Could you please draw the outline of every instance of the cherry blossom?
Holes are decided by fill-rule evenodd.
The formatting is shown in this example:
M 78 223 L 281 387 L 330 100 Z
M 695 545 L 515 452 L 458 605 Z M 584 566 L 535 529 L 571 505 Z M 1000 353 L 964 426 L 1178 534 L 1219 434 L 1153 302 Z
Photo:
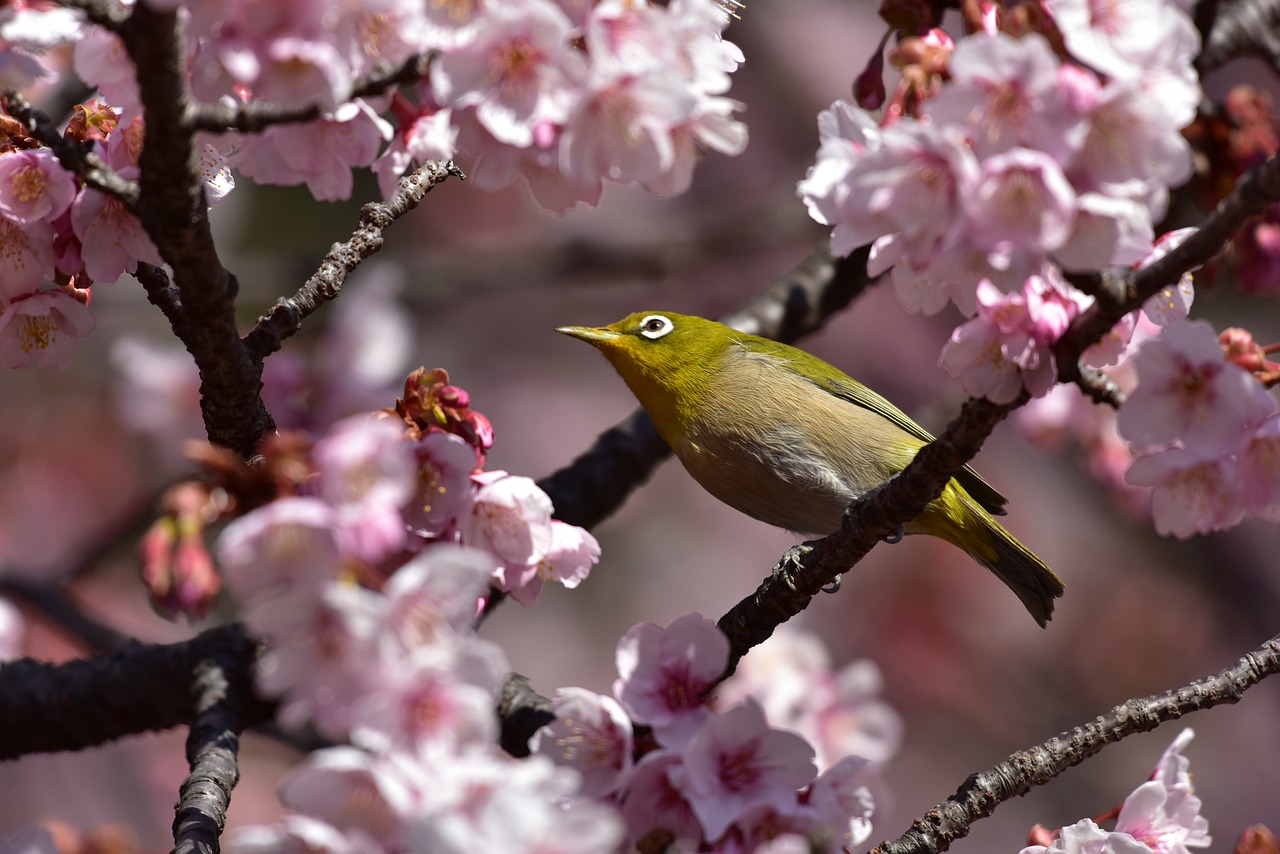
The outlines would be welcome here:
M 74 178 L 63 169 L 51 151 L 43 149 L 29 151 L 11 151 L 0 155 L 0 214 L 19 225 L 25 225 L 34 221 L 52 222 L 68 209 L 76 194 Z
M 479 486 L 469 518 L 462 521 L 463 542 L 494 553 L 503 564 L 526 567 L 545 558 L 554 544 L 551 521 L 552 503 L 530 478 L 511 475 L 501 471 L 484 472 L 475 478 Z
M 447 642 L 470 633 L 479 597 L 488 586 L 493 564 L 492 556 L 482 551 L 449 543 L 435 543 L 396 570 L 382 590 L 387 600 L 385 619 L 380 631 L 381 642 L 402 651 L 410 651 L 435 643 Z
M 1162 756 L 1150 781 L 1139 787 L 1126 799 L 1117 818 L 1116 831 L 1127 833 L 1159 854 L 1190 854 L 1188 848 L 1204 848 L 1211 844 L 1207 819 L 1200 815 L 1201 801 L 1194 793 L 1188 769 L 1190 761 L 1181 753 L 1193 737 L 1193 729 L 1184 729 Z
M 1259 424 L 1276 410 L 1276 403 L 1251 374 L 1226 361 L 1213 328 L 1205 321 L 1181 321 L 1168 326 L 1160 337 L 1147 341 L 1134 357 L 1139 383 L 1121 410 L 1119 425 L 1122 434 L 1141 449 L 1153 448 L 1179 440 L 1190 450 L 1209 454 L 1234 451 L 1242 441 L 1245 431 Z
M 78 340 L 88 335 L 94 329 L 94 319 L 85 304 L 62 289 L 54 289 L 14 299 L 0 311 L 0 366 L 13 368 L 34 365 L 47 368 L 68 369 L 71 365 Z
M 282 592 L 298 586 L 309 587 L 335 578 L 339 570 L 341 558 L 334 530 L 335 516 L 333 509 L 320 499 L 312 497 L 288 497 L 276 501 L 230 522 L 223 531 L 217 544 L 217 559 L 230 589 L 239 597 L 248 599 L 266 592 Z
M 727 639 L 713 623 L 695 612 L 675 619 L 663 629 L 645 622 L 634 627 L 619 641 L 615 657 L 619 674 L 612 692 L 634 721 L 651 725 L 658 740 L 664 746 L 675 748 L 684 746 L 711 713 L 707 707 L 705 695 L 714 685 L 726 666 L 729 649 Z
M 539 559 L 522 567 L 508 564 L 499 569 L 497 580 L 499 588 L 511 594 L 514 599 L 527 607 L 536 601 L 544 581 L 555 581 L 570 589 L 577 587 L 587 576 L 599 559 L 600 547 L 595 538 L 582 528 L 551 520 L 552 538 L 550 549 Z
M 670 771 L 671 781 L 687 798 L 708 839 L 717 839 L 747 810 L 756 807 L 774 807 L 785 811 L 795 804 L 796 790 L 812 782 L 816 773 L 812 747 L 797 734 L 769 728 L 759 703 L 749 699 L 731 709 L 707 719 L 690 738 L 683 751 L 684 763 Z
M 305 763 L 291 771 L 280 783 L 279 792 L 282 803 L 297 811 L 330 822 L 347 833 L 356 831 L 393 850 L 404 848 L 403 829 L 419 802 L 411 774 L 393 759 L 381 757 L 352 747 L 332 747 L 310 753 Z
M 5 217 L 0 217 L 0 257 L 4 264 L 0 267 L 0 300 L 7 300 L 35 293 L 47 277 L 53 273 L 54 230 L 49 224 L 39 221 L 20 225 Z
M 135 271 L 139 261 L 159 266 L 164 263 L 151 239 L 135 215 L 127 210 L 119 200 L 96 190 L 84 189 L 76 198 L 71 207 L 71 222 L 76 236 L 82 243 L 81 251 L 87 275 L 96 283 L 116 282 L 123 273 Z M 138 177 L 137 166 L 119 170 L 121 177 L 134 180 Z
M 561 688 L 551 700 L 555 721 L 539 730 L 530 741 L 530 750 L 546 756 L 558 764 L 574 768 L 582 774 L 582 794 L 597 797 L 608 795 L 621 785 L 632 766 L 633 741 L 631 724 L 622 708 L 614 699 L 579 688 Z
M 1152 854 L 1151 849 L 1126 834 L 1105 831 L 1090 819 L 1083 819 L 1075 824 L 1061 829 L 1060 835 L 1050 846 L 1032 845 L 1021 850 L 1020 854 Z
M 234 854 L 381 854 L 386 851 L 376 840 L 359 831 L 343 831 L 322 819 L 301 815 L 287 815 L 274 825 L 240 827 L 229 832 L 225 841 L 226 848 Z
M 680 767 L 683 761 L 679 752 L 659 749 L 645 754 L 626 777 L 622 805 L 622 813 L 626 823 L 628 843 L 633 845 L 640 839 L 655 831 L 669 833 L 674 840 L 701 840 L 703 831 L 699 820 L 685 796 L 672 782 L 671 773 Z
M 463 439 L 451 433 L 430 433 L 410 447 L 416 458 L 415 466 L 417 480 L 413 494 L 405 511 L 405 520 L 413 531 L 420 536 L 435 536 L 443 534 L 461 517 L 469 516 L 475 496 L 471 475 L 475 462 L 475 452 Z

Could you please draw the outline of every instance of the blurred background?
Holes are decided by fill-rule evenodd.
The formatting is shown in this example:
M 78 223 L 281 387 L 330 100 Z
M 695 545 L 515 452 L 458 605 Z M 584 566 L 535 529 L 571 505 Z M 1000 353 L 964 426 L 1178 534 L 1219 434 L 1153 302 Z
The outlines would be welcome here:
M 445 368 L 496 428 L 490 467 L 539 478 L 562 466 L 636 406 L 621 380 L 595 351 L 552 330 L 560 324 L 606 324 L 634 310 L 663 309 L 714 316 L 742 305 L 826 238 L 794 194 L 817 148 L 816 113 L 849 90 L 883 33 L 873 4 L 823 0 L 753 3 L 726 34 L 747 54 L 730 94 L 743 102 L 752 140 L 744 156 L 705 158 L 687 195 L 667 200 L 609 186 L 600 208 L 555 217 L 539 211 L 519 185 L 493 194 L 450 180 L 389 231 L 383 252 L 351 276 L 339 302 L 320 312 L 271 364 L 271 406 L 284 427 L 391 404 L 404 374 L 417 365 Z M 1008 590 L 958 551 L 934 539 L 878 546 L 833 596 L 822 596 L 797 621 L 824 640 L 837 666 L 869 658 L 883 673 L 884 697 L 904 719 L 904 744 L 885 770 L 891 800 L 878 832 L 893 838 L 973 773 L 1134 698 L 1163 691 L 1220 669 L 1280 631 L 1280 528 L 1251 521 L 1226 534 L 1179 542 L 1157 538 L 1148 520 L 1093 479 L 1069 440 L 1048 451 L 1033 448 L 1007 423 L 988 442 L 975 466 L 1010 499 L 1007 527 L 1064 577 L 1068 588 L 1047 631 L 1038 629 Z M 130 548 L 159 487 L 189 470 L 175 451 L 180 438 L 201 435 L 189 363 L 136 282 L 128 277 L 92 292 L 97 327 L 68 371 L 0 374 L 0 566 L 31 579 L 62 579 L 89 555 L 92 564 L 66 580 L 68 592 L 92 616 L 145 641 L 179 640 L 204 627 L 171 624 L 149 611 Z M 601 564 L 577 591 L 548 586 L 534 609 L 506 603 L 483 628 L 544 695 L 563 685 L 610 691 L 615 641 L 638 621 L 664 624 L 689 610 L 717 618 L 755 587 L 794 538 L 741 516 L 706 494 L 670 461 L 617 514 L 594 531 L 604 549 Z M 1250 823 L 1280 823 L 1280 679 L 1253 688 L 1242 701 L 1127 740 L 977 824 L 956 852 L 1017 852 L 1035 822 L 1053 828 L 1112 809 L 1143 780 L 1182 725 L 1197 730 L 1187 755 L 1219 851 Z M 46 818 L 82 828 L 121 824 L 143 850 L 167 850 L 172 803 L 185 772 L 181 732 L 169 732 L 74 755 L 41 756 L 0 764 L 0 833 Z M 244 180 L 214 213 L 225 263 L 240 279 L 244 325 L 307 278 L 331 243 L 348 237 L 376 185 L 365 175 L 349 204 L 316 204 L 303 189 L 255 188 Z M 959 315 L 907 316 L 885 287 L 874 289 L 802 345 L 874 387 L 934 432 L 957 412 L 963 391 L 937 365 L 938 353 Z M 269 738 L 248 734 L 229 825 L 267 822 L 280 812 L 273 786 L 297 755 Z M 1246 325 L 1265 343 L 1280 338 L 1272 296 L 1251 298 L 1201 287 L 1194 312 L 1218 326 Z M 25 653 L 54 661 L 83 654 L 74 638 L 29 608 Z M 391 380 L 382 397 L 319 395 L 319 381 L 345 371 Z M 1275 87 L 1265 67 L 1241 62 L 1205 83 L 1212 92 L 1242 79 Z

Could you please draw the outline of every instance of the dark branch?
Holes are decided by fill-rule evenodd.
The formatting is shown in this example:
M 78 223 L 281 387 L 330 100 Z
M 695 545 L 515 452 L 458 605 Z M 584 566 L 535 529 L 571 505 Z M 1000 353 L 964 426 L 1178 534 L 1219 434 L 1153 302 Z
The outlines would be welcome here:
M 319 118 L 324 112 L 319 105 L 288 106 L 258 101 L 252 101 L 233 104 L 225 103 L 210 104 L 194 103 L 189 105 L 183 123 L 192 130 L 220 133 L 230 131 L 257 132 L 273 125 L 305 122 Z M 415 83 L 427 74 L 432 54 L 413 54 L 399 65 L 380 63 L 356 81 L 350 98 L 374 97 L 398 85 Z
M 129 641 L 113 652 L 87 660 L 75 660 L 56 665 L 25 658 L 0 665 L 0 761 L 32 753 L 82 749 L 143 732 L 164 730 L 193 721 L 198 714 L 190 688 L 193 674 L 203 661 L 215 660 L 244 679 L 250 671 L 257 647 L 236 625 L 206 631 L 190 641 L 163 646 Z M 245 706 L 241 726 L 271 719 L 275 707 L 256 701 Z
M 500 745 L 510 755 L 520 758 L 530 755 L 528 741 L 538 729 L 550 723 L 555 719 L 551 709 L 551 701 L 533 690 L 527 678 L 519 674 L 509 673 L 501 687 L 496 710 L 501 724 Z
M 465 175 L 451 161 L 446 163 L 429 162 L 401 179 L 399 191 L 387 201 L 367 204 L 361 208 L 360 224 L 349 240 L 332 248 L 322 261 L 319 268 L 293 296 L 281 299 L 263 316 L 259 318 L 254 327 L 244 338 L 245 348 L 258 363 L 279 349 L 286 339 L 298 331 L 304 319 L 325 303 L 337 297 L 347 276 L 367 258 L 382 249 L 384 229 L 415 208 L 432 189 L 452 175 L 465 180 Z
M 1025 392 L 1013 403 L 1000 405 L 972 398 L 938 438 L 921 449 L 914 460 L 893 479 L 849 504 L 840 530 L 817 542 L 813 549 L 802 555 L 784 557 L 755 593 L 739 602 L 718 623 L 729 639 L 731 650 L 726 678 L 749 649 L 767 639 L 778 626 L 805 608 L 812 597 L 865 555 L 876 543 L 919 515 L 928 503 L 940 496 L 947 482 L 974 457 L 996 424 L 1030 398 Z M 1076 381 L 1080 374 L 1080 355 L 1105 335 L 1122 316 L 1136 309 L 1161 289 L 1178 281 L 1183 273 L 1209 262 L 1246 221 L 1280 198 L 1280 157 L 1275 157 L 1243 176 L 1230 194 L 1191 236 L 1159 260 L 1137 272 L 1113 273 L 1100 277 L 1093 306 L 1074 320 L 1054 350 L 1061 381 Z
M 137 184 L 122 177 L 103 162 L 90 146 L 63 136 L 49 117 L 41 111 L 34 108 L 20 92 L 8 91 L 3 94 L 6 111 L 24 124 L 33 138 L 50 149 L 65 169 L 81 177 L 87 186 L 108 194 L 119 200 L 131 211 L 136 211 L 139 200 L 139 188 Z
M 55 0 L 62 6 L 83 11 L 90 22 L 104 27 L 111 30 L 116 31 L 124 24 L 128 17 L 128 8 L 114 0 Z
M 1131 700 L 1071 731 L 1031 749 L 1014 753 L 995 767 L 970 777 L 950 798 L 914 821 L 911 829 L 895 841 L 881 843 L 871 854 L 930 854 L 946 850 L 952 842 L 967 835 L 973 821 L 991 815 L 1000 803 L 1024 794 L 1101 751 L 1106 746 L 1133 734 L 1151 731 L 1164 722 L 1176 720 L 1189 713 L 1239 701 L 1247 689 L 1266 677 L 1280 672 L 1280 636 L 1277 636 L 1219 673 L 1162 694 Z
M 193 676 L 193 689 L 196 717 L 190 726 L 186 750 L 191 771 L 181 786 L 173 827 L 176 854 L 201 854 L 219 851 L 219 838 L 224 827 L 231 791 L 239 780 L 237 760 L 240 733 L 245 725 L 245 706 L 254 703 L 250 668 L 244 660 L 224 655 L 208 657 L 196 665 Z
M 156 306 L 168 320 L 175 335 L 180 341 L 186 337 L 186 320 L 183 313 L 181 295 L 176 287 L 172 285 L 167 274 L 163 268 L 140 261 L 134 274 L 136 279 L 142 284 L 149 302 Z
M 1280 74 L 1280 0 L 1201 0 L 1195 10 L 1196 23 L 1202 35 L 1203 43 L 1201 52 L 1195 61 L 1196 70 L 1202 75 L 1221 66 L 1234 57 L 1246 55 L 1257 55 L 1270 64 L 1273 70 Z
M 147 132 L 139 160 L 140 171 L 138 217 L 172 271 L 185 322 L 174 326 L 200 369 L 202 414 L 210 440 L 248 457 L 261 439 L 274 425 L 261 397 L 261 363 L 252 359 L 242 344 L 236 327 L 234 301 L 238 285 L 220 261 L 212 235 L 194 144 L 194 132 L 181 121 L 190 100 L 184 52 L 176 12 L 158 12 L 145 3 L 137 3 L 117 30 L 136 69 Z

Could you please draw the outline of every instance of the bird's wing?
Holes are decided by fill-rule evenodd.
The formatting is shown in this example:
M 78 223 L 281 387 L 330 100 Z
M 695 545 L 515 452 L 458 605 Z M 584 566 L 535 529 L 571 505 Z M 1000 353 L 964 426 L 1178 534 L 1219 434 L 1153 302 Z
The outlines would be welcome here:
M 775 358 L 781 367 L 803 377 L 828 393 L 880 415 L 925 444 L 935 438 L 891 403 L 868 388 L 822 360 L 817 360 L 819 368 L 806 359 L 807 368 L 816 372 L 818 376 L 809 376 L 794 368 L 787 351 L 793 348 L 765 339 L 756 339 L 766 344 L 760 348 Z M 1006 499 L 967 464 L 955 478 L 967 493 L 991 515 L 1005 515 Z

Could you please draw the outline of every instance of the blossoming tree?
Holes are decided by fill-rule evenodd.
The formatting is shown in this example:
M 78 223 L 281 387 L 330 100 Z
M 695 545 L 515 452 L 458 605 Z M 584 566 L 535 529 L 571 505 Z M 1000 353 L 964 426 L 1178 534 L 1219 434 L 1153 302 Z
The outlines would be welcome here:
M 0 358 L 7 370 L 69 368 L 95 325 L 95 292 L 139 284 L 196 366 L 198 377 L 133 345 L 120 351 L 137 429 L 164 434 L 156 399 L 196 387 L 205 441 L 184 447 L 200 473 L 166 485 L 137 543 L 142 584 L 158 612 L 196 624 L 186 641 L 139 645 L 68 609 L 60 591 L 0 578 L 0 589 L 100 650 L 62 665 L 21 658 L 23 615 L 0 598 L 0 719 L 0 759 L 89 747 L 149 730 L 188 726 L 187 764 L 173 825 L 175 850 L 383 852 L 850 851 L 943 851 L 975 821 L 1124 737 L 1224 702 L 1280 668 L 1278 638 L 1213 677 L 1117 707 L 1038 747 L 1007 743 L 1011 755 L 904 830 L 886 825 L 886 771 L 906 735 L 881 689 L 895 678 L 862 659 L 838 667 L 817 636 L 782 625 L 927 505 L 1010 414 L 1035 438 L 1072 434 L 1104 487 L 1142 504 L 1155 531 L 1182 539 L 1239 525 L 1247 516 L 1280 522 L 1280 368 L 1249 330 L 1192 318 L 1196 274 L 1247 293 L 1276 291 L 1280 158 L 1268 94 L 1248 85 L 1207 97 L 1200 76 L 1246 52 L 1280 63 L 1273 32 L 1246 23 L 1280 15 L 1268 0 L 1205 0 L 1191 10 L 1172 0 L 919 3 L 885 0 L 883 40 L 843 98 L 817 114 L 817 149 L 793 201 L 831 234 L 807 259 L 728 320 L 760 334 L 796 339 L 879 281 L 908 313 L 959 317 L 937 361 L 971 395 L 958 416 L 896 479 L 850 504 L 842 528 L 775 572 L 717 621 L 697 613 L 634 626 L 615 645 L 616 680 L 607 694 L 567 685 L 538 694 L 483 627 L 495 610 L 535 606 L 547 584 L 576 591 L 606 554 L 592 532 L 668 453 L 649 423 L 634 415 L 572 463 L 539 481 L 490 466 L 502 429 L 442 367 L 398 376 L 395 394 L 349 350 L 335 345 L 298 430 L 280 383 L 290 340 L 314 314 L 403 321 L 375 291 L 344 286 L 436 186 L 464 179 L 480 190 L 520 182 L 542 208 L 557 213 L 600 205 L 606 186 L 634 186 L 666 198 L 686 192 L 702 159 L 746 150 L 745 103 L 729 96 L 737 70 L 753 56 L 730 40 L 743 4 L 708 0 L 360 0 L 251 3 L 234 0 L 17 0 L 0 9 Z M 209 214 L 244 182 L 304 186 L 315 200 L 350 199 L 367 169 L 381 194 L 308 279 L 243 329 L 236 316 L 239 281 L 222 260 Z M 1185 728 L 1115 811 L 1031 831 L 1025 852 L 1181 852 L 1210 845 L 1204 793 L 1192 789 Z M 220 835 L 237 780 L 239 735 L 256 726 L 305 751 L 278 788 L 285 817 Z M 1 829 L 0 851 L 70 850 L 45 824 Z M 1236 851 L 1280 851 L 1267 829 L 1243 834 Z

